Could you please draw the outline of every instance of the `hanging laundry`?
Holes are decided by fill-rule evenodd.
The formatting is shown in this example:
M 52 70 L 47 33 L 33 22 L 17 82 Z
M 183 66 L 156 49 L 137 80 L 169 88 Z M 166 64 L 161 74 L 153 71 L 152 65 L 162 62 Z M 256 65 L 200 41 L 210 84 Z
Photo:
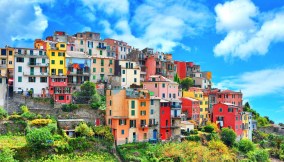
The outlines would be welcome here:
M 79 64 L 73 64 L 73 68 L 78 69 L 79 69 Z
M 81 70 L 82 69 L 86 66 L 83 64 L 79 64 Z

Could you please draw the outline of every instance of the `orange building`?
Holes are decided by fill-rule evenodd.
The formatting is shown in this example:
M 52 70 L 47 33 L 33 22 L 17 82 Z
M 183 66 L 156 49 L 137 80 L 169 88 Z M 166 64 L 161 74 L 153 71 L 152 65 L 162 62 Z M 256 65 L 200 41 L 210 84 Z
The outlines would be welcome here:
M 148 130 L 150 98 L 149 92 L 146 90 L 122 89 L 114 89 L 110 90 L 107 90 L 106 97 L 106 119 L 107 125 L 109 125 L 114 136 L 115 141 L 118 145 L 123 144 L 130 142 L 140 142 L 148 140 Z

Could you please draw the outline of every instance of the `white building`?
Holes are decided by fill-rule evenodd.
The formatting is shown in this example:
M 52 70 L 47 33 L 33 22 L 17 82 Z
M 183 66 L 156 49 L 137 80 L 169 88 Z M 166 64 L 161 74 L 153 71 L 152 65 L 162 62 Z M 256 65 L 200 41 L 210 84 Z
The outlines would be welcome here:
M 119 64 L 121 68 L 121 87 L 129 88 L 131 84 L 139 85 L 140 87 L 140 71 L 141 73 L 140 67 L 137 63 L 137 62 L 121 60 L 120 59 Z
M 1 91 L 0 96 L 0 106 L 4 107 L 6 97 L 7 93 L 6 95 L 7 90 L 6 77 L 0 77 L 0 93 Z
M 15 51 L 15 58 L 14 79 L 14 91 L 18 92 L 23 90 L 24 93 L 28 90 L 33 90 L 34 97 L 46 97 L 48 94 L 48 69 L 49 61 L 45 50 L 32 49 L 22 48 L 16 48 Z

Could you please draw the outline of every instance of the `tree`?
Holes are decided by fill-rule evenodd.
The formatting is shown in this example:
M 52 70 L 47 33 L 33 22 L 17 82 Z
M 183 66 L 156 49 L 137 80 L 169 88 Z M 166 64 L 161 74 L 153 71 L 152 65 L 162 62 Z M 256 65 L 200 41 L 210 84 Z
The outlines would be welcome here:
M 284 126 L 284 124 L 283 123 L 279 123 L 279 126 Z
M 234 143 L 236 139 L 236 137 L 237 137 L 235 132 L 231 129 L 227 128 L 222 128 L 221 137 L 221 139 L 226 145 L 231 147 Z
M 79 124 L 80 125 L 75 128 L 75 132 L 78 133 L 83 136 L 89 136 L 90 137 L 94 135 L 94 133 L 92 129 L 93 128 L 91 128 L 85 123 L 83 122 Z
M 255 161 L 268 162 L 269 160 L 269 155 L 268 151 L 263 149 L 259 149 L 259 150 L 249 152 L 247 155 L 250 161 Z
M 34 129 L 30 130 L 26 136 L 27 144 L 36 151 L 39 149 L 43 149 L 48 147 L 51 146 L 53 139 L 53 137 L 51 133 L 48 129 L 44 128 L 40 128 L 38 129 Z
M 258 117 L 257 120 L 257 125 L 261 127 L 261 126 L 265 126 L 269 124 L 269 120 L 268 122 L 267 118 L 263 117 Z
M 100 96 L 97 91 L 96 89 L 96 85 L 92 82 L 86 81 L 88 82 L 83 83 L 80 88 L 80 91 L 75 92 L 73 95 L 76 102 L 77 103 L 82 104 L 86 104 L 95 103 L 93 102 L 99 103 L 100 101 Z
M 244 109 L 242 110 L 247 112 L 251 109 L 249 104 L 250 103 L 246 102 L 243 108 Z
M 214 127 L 211 125 L 207 125 L 204 127 L 204 131 L 208 133 L 212 133 L 214 131 Z
M 194 82 L 192 78 L 187 77 L 187 78 L 182 79 L 180 83 L 182 89 L 184 90 L 188 90 L 190 86 L 191 88 L 194 84 Z
M 241 152 L 246 153 L 250 152 L 248 151 L 253 151 L 255 148 L 253 142 L 247 139 L 243 139 L 239 142 L 238 147 L 238 148 Z
M 274 121 L 270 120 L 268 116 L 264 116 L 264 119 L 265 117 L 270 124 L 274 124 Z
M 180 79 L 177 73 L 176 73 L 174 77 L 174 82 L 176 82 L 180 84 Z

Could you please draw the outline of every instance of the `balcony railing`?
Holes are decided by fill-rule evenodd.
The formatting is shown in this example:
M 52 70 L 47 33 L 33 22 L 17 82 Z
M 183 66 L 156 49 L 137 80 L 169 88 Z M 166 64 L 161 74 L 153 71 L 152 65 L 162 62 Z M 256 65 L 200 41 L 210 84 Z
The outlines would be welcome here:
M 33 62 L 29 62 L 28 65 L 33 66 L 38 66 L 47 67 L 49 65 L 46 63 L 39 63 Z
M 0 64 L 0 68 L 6 68 L 7 66 L 7 64 Z
M 48 72 L 41 72 L 43 73 L 36 72 L 38 73 L 32 72 L 23 72 L 23 75 L 26 76 L 48 76 Z
M 171 109 L 172 108 L 180 109 L 181 107 L 181 105 L 171 105 Z
M 172 118 L 180 119 L 181 117 L 181 115 L 171 115 L 171 119 Z
M 106 49 L 106 46 L 97 46 L 97 48 L 102 49 Z

